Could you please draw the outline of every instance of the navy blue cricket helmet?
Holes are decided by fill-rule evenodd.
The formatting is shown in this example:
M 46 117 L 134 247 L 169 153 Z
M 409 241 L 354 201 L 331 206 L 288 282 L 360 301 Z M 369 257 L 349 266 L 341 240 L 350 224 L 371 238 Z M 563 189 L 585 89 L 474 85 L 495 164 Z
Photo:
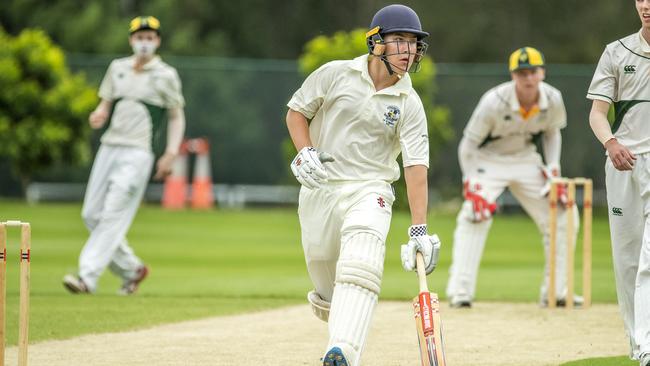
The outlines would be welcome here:
M 429 33 L 422 30 L 421 24 L 418 16 L 414 10 L 407 6 L 398 4 L 392 4 L 381 9 L 374 15 L 369 29 L 374 29 L 375 27 L 379 27 L 379 33 L 382 35 L 399 32 L 406 32 L 415 34 L 419 40 L 428 37 Z

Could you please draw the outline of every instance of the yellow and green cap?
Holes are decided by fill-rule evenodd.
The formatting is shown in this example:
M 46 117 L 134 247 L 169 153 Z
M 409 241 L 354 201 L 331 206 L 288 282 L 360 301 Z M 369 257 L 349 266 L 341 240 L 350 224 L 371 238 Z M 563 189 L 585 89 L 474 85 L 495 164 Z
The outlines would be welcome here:
M 141 30 L 151 30 L 155 31 L 160 35 L 160 21 L 156 18 L 152 16 L 139 16 L 131 20 L 129 30 L 130 34 L 134 33 Z
M 509 71 L 511 72 L 522 69 L 526 69 L 538 67 L 544 67 L 545 63 L 543 54 L 535 48 L 529 47 L 525 47 L 518 49 L 511 54 L 509 60 Z

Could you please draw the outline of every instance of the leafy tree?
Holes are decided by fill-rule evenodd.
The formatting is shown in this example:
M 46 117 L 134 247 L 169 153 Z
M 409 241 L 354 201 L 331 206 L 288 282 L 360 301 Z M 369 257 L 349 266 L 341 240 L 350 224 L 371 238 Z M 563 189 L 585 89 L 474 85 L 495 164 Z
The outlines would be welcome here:
M 386 0 L 344 1 L 293 0 L 273 1 L 258 0 L 226 1 L 190 0 L 182 1 L 160 0 L 85 0 L 82 7 L 76 0 L 1 0 L 0 5 L 0 24 L 12 35 L 27 27 L 40 27 L 68 52 L 101 53 L 122 53 L 130 51 L 126 42 L 128 21 L 137 15 L 148 14 L 157 16 L 162 21 L 163 41 L 161 52 L 177 55 L 214 55 L 236 57 L 291 59 L 297 57 L 306 42 L 319 34 L 330 34 L 339 29 L 352 26 L 367 26 L 374 13 L 381 7 L 394 2 Z M 495 0 L 489 2 L 478 0 L 412 0 L 406 3 L 418 12 L 424 30 L 430 31 L 432 47 L 429 52 L 439 62 L 503 62 L 512 50 L 527 44 L 541 49 L 550 63 L 595 63 L 607 43 L 635 31 L 640 25 L 632 1 L 592 0 L 586 8 L 579 0 L 551 0 L 541 1 Z M 280 22 L 285 26 L 282 31 L 274 31 Z
M 11 162 L 12 171 L 19 177 L 24 187 L 35 172 L 55 164 L 75 164 L 87 161 L 89 156 L 87 116 L 97 102 L 96 92 L 87 85 L 83 75 L 72 75 L 67 69 L 63 52 L 40 30 L 23 30 L 18 37 L 10 37 L 0 27 L 0 158 L 8 158 Z
M 436 88 L 434 80 L 436 72 L 434 63 L 430 57 L 425 57 L 421 63 L 421 68 L 419 72 L 410 74 L 414 88 L 418 93 L 422 101 L 428 121 L 429 138 L 431 162 L 434 162 L 437 155 L 446 142 L 454 136 L 449 121 L 450 113 L 446 107 L 433 105 Z M 349 32 L 340 31 L 330 36 L 318 36 L 307 43 L 304 52 L 299 59 L 299 67 L 302 74 L 306 76 L 325 63 L 333 60 L 350 59 L 368 52 L 365 41 L 365 30 L 357 29 Z M 403 176 L 395 185 L 397 198 L 396 207 L 406 207 L 407 198 Z M 291 141 L 285 141 L 283 147 L 284 152 L 288 155 L 290 162 L 295 154 L 295 149 L 290 149 Z M 436 169 L 430 169 L 431 173 Z

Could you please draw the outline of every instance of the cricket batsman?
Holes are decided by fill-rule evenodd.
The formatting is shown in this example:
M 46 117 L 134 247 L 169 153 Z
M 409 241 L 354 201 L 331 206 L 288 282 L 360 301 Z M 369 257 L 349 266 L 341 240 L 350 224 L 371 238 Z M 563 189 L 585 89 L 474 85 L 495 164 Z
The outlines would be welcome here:
M 134 52 L 132 56 L 114 60 L 110 65 L 99 89 L 100 103 L 88 118 L 91 127 L 97 129 L 109 124 L 101 138 L 101 145 L 95 158 L 86 190 L 82 212 L 82 216 L 90 235 L 80 254 L 78 275 L 65 275 L 63 285 L 72 293 L 92 293 L 96 291 L 99 277 L 107 267 L 123 280 L 119 294 L 132 294 L 137 290 L 140 283 L 148 274 L 148 269 L 136 255 L 126 240 L 126 235 L 139 206 L 149 179 L 154 162 L 154 146 L 162 144 L 161 127 L 167 114 L 168 125 L 165 151 L 157 161 L 154 179 L 162 179 L 171 172 L 171 166 L 179 150 L 185 128 L 184 101 L 181 91 L 181 83 L 176 70 L 161 60 L 156 51 L 160 44 L 160 22 L 153 16 L 135 17 L 130 24 L 129 42 Z
M 496 207 L 496 200 L 507 187 L 524 209 L 533 219 L 542 235 L 547 260 L 540 292 L 541 306 L 547 305 L 549 226 L 549 203 L 547 197 L 550 190 L 550 178 L 560 177 L 561 131 L 567 124 L 566 111 L 560 91 L 543 81 L 545 77 L 545 61 L 541 52 L 531 47 L 523 47 L 514 51 L 509 58 L 510 81 L 501 84 L 487 91 L 480 100 L 464 130 L 458 149 L 459 162 L 463 175 L 463 205 L 457 217 L 447 294 L 452 307 L 470 307 L 474 299 L 479 265 Z M 566 203 L 566 189 L 561 189 L 559 196 L 557 265 L 556 286 L 558 306 L 565 305 L 566 281 L 566 211 L 561 204 Z M 541 138 L 544 160 L 536 150 L 535 142 L 537 138 Z M 582 304 L 582 299 L 576 295 L 575 304 Z
M 410 239 L 401 252 L 404 269 L 414 270 L 417 250 L 424 255 L 427 274 L 436 267 L 440 243 L 436 235 L 428 235 L 426 220 L 427 204 L 427 173 L 429 161 L 429 148 L 426 116 L 420 99 L 412 87 L 409 72 L 416 72 L 428 46 L 423 40 L 429 34 L 422 30 L 418 16 L 412 9 L 403 5 L 390 5 L 379 10 L 373 18 L 366 39 L 369 53 L 353 59 L 329 62 L 310 74 L 288 103 L 287 127 L 298 153 L 291 163 L 291 169 L 301 185 L 298 213 L 302 232 L 302 243 L 309 275 L 315 288 L 307 295 L 316 316 L 328 323 L 329 339 L 322 360 L 324 366 L 358 366 L 381 286 L 386 240 L 392 214 L 391 208 L 395 198 L 391 185 L 401 175 L 397 160 L 401 152 L 412 222 L 408 232 Z

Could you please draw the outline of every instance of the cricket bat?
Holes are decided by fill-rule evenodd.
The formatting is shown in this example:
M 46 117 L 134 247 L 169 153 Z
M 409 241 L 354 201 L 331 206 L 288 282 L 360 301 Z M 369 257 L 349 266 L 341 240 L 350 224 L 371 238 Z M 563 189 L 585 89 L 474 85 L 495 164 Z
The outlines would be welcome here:
M 422 254 L 418 252 L 416 254 L 416 266 L 419 283 L 419 295 L 413 299 L 414 314 L 419 345 L 422 366 L 446 366 L 444 351 L 444 346 L 442 336 L 442 328 L 439 307 L 439 301 L 436 293 L 430 293 L 427 285 L 424 261 Z

